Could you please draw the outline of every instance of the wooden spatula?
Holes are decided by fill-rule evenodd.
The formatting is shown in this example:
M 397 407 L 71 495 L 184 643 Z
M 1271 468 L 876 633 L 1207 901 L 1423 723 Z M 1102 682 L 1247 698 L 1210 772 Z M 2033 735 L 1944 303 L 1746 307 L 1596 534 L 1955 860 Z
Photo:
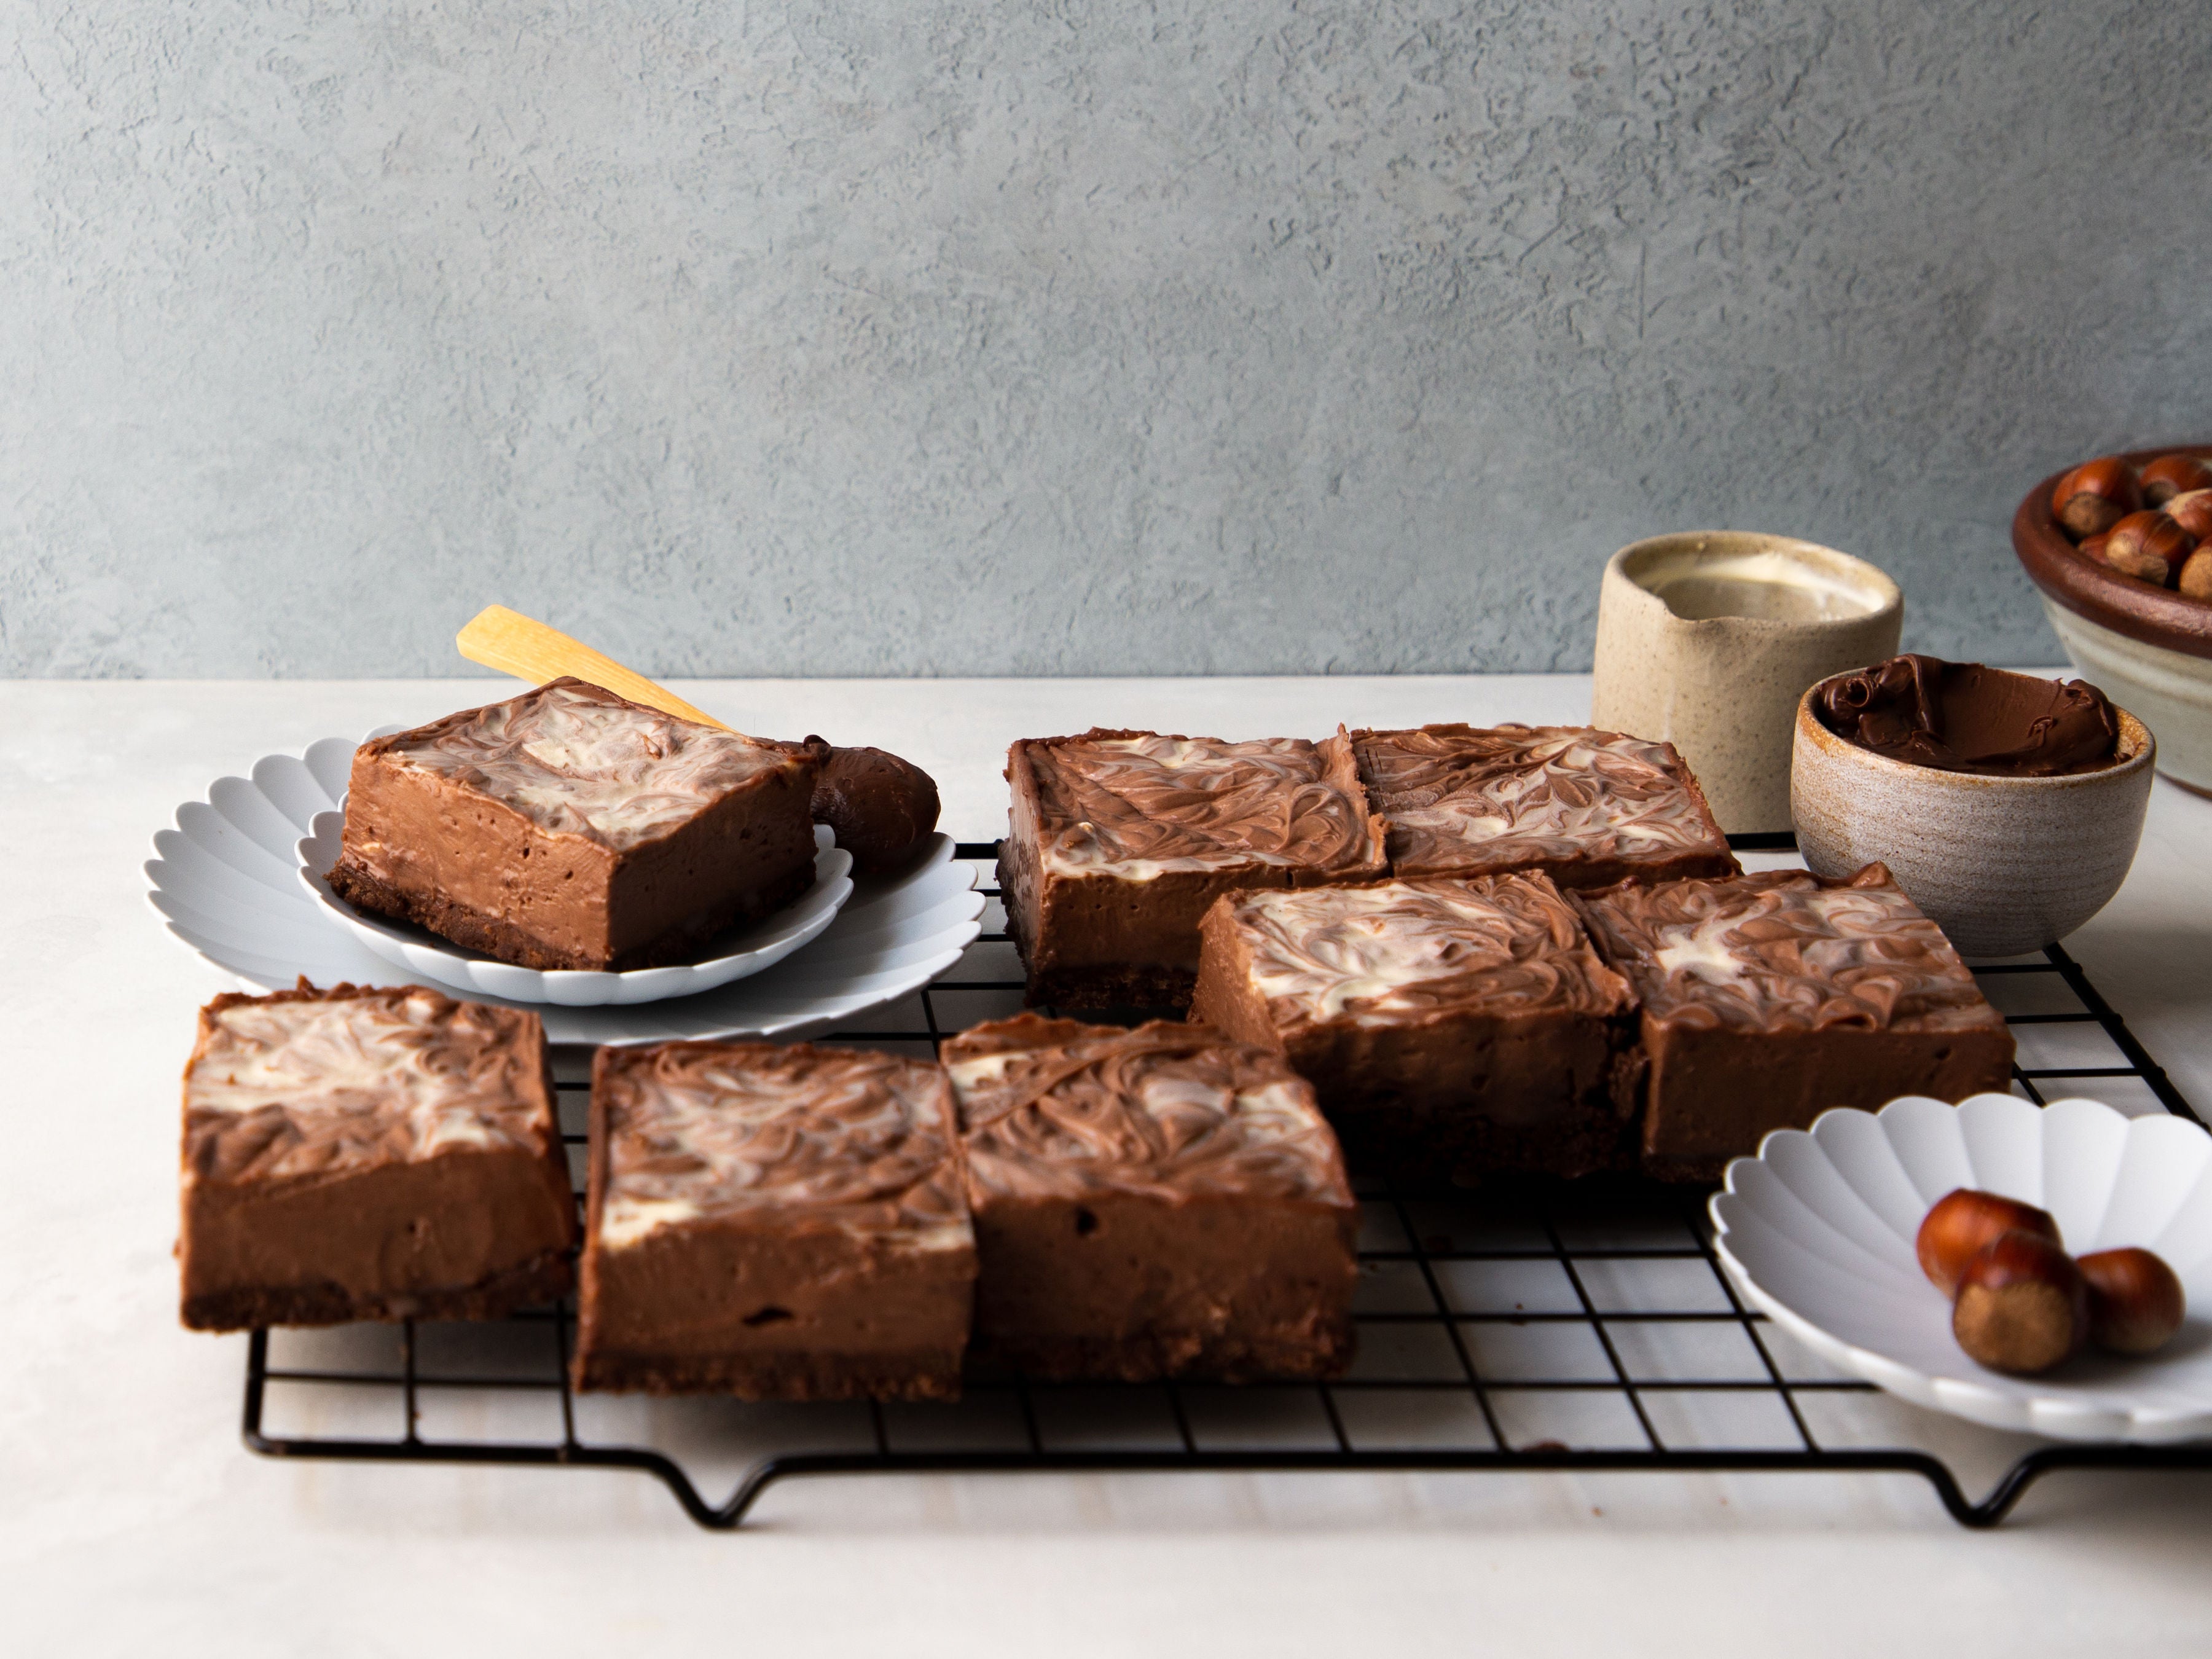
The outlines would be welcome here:
M 538 684 L 562 676 L 573 677 L 677 717 L 726 731 L 734 729 L 682 700 L 660 685 L 556 629 L 496 604 L 485 608 L 458 633 L 455 644 L 464 658 Z

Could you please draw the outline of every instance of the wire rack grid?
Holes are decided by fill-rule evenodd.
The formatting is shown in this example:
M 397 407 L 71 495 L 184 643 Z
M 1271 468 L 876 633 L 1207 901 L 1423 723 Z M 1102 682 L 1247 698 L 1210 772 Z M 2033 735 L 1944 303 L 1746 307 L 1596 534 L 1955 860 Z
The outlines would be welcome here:
M 566 1303 L 484 1323 L 255 1331 L 248 1340 L 242 1428 L 247 1446 L 270 1457 L 638 1470 L 659 1479 L 700 1526 L 735 1528 L 775 1483 L 812 1475 L 1179 1471 L 1568 1471 L 1902 1473 L 1923 1478 L 1954 1518 L 1972 1528 L 1996 1525 L 2040 1476 L 2063 1468 L 2212 1468 L 2212 1447 L 2028 1443 L 1978 1498 L 1939 1452 L 1910 1443 L 1912 1414 L 1863 1382 L 1830 1370 L 1741 1302 L 1715 1256 L 1702 1193 L 1625 1181 L 1547 1183 L 1515 1195 L 1403 1192 L 1363 1180 L 1358 1358 L 1349 1376 L 1328 1383 L 1060 1385 L 979 1372 L 958 1404 L 764 1404 L 574 1395 L 568 1379 L 573 1308 Z M 2130 1109 L 2197 1115 L 2073 958 L 2054 945 L 2041 958 L 1976 967 L 2021 1042 L 2016 1086 L 2032 1100 L 2080 1081 Z M 921 993 L 823 1041 L 932 1054 L 945 1035 L 1018 1008 L 1023 984 L 992 886 L 987 929 L 956 969 Z M 589 1054 L 556 1052 L 565 1137 L 580 1188 Z M 1740 838 L 1746 850 L 1787 850 L 1787 837 Z M 963 842 L 957 856 L 988 866 L 994 847 Z

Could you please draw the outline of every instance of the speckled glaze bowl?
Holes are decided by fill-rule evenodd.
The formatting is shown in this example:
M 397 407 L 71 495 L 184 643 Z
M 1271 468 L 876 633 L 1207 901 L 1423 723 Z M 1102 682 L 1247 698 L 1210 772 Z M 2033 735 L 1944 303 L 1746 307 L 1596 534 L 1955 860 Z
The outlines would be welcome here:
M 1700 532 L 1654 538 L 1632 544 L 1612 556 L 1602 578 L 1595 651 L 1592 724 L 1601 728 L 1672 743 L 1685 757 L 1723 831 L 1767 834 L 1790 829 L 1792 710 L 1805 688 L 1826 677 L 1895 655 L 1901 628 L 1903 598 L 1891 578 L 1864 561 L 1809 542 L 1748 532 Z
M 1815 687 L 1799 699 L 1795 729 L 1790 791 L 1799 848 L 1809 868 L 1824 876 L 1848 875 L 1871 861 L 1886 863 L 1905 891 L 1966 957 L 1986 957 L 2027 954 L 2063 939 L 2101 909 L 2124 882 L 2140 841 L 2158 748 L 2149 731 L 2125 708 L 2118 709 L 2121 736 L 2115 763 L 2097 771 L 2051 777 L 2010 777 L 1954 773 L 1912 764 L 1861 748 L 1829 731 L 1813 712 Z
M 2137 710 L 2159 738 L 2158 770 L 2197 793 L 2212 793 L 2212 607 L 2119 574 L 2080 554 L 2057 522 L 2049 498 L 2062 473 L 2055 473 L 2032 489 L 2015 514 L 2012 533 L 2016 556 L 2040 592 L 2048 617 L 2071 659 L 2083 675 L 2110 696 Z M 2212 459 L 2212 444 L 2181 444 L 2131 452 L 2125 457 L 2137 466 L 2166 454 L 2184 453 Z

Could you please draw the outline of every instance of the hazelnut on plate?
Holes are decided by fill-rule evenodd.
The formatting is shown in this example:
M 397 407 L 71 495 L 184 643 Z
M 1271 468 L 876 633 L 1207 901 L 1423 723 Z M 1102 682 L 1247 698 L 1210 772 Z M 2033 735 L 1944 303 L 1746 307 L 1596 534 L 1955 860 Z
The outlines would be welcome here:
M 1966 1263 L 1954 1308 L 1953 1330 L 1960 1347 L 1971 1358 L 1993 1370 L 2024 1376 L 2046 1371 L 2078 1352 L 2087 1340 L 2090 1325 L 2089 1290 L 2082 1272 L 2058 1243 L 2043 1234 L 2014 1230 L 2001 1233 Z
M 2061 1243 L 2059 1227 L 2049 1213 L 2033 1206 L 1984 1191 L 1959 1188 L 1938 1200 L 1923 1218 L 1916 1238 L 1917 1255 L 1924 1273 L 1947 1296 L 1954 1296 L 1967 1263 L 1990 1242 L 2008 1231 L 2021 1231 L 2045 1237 L 2055 1245 Z
M 2164 1345 L 2179 1330 L 2185 1314 L 2184 1288 L 2169 1266 L 2154 1252 L 2136 1247 L 2099 1251 L 2079 1258 L 2076 1264 L 2088 1288 L 2090 1340 L 2100 1349 L 2127 1355 L 2146 1355 Z

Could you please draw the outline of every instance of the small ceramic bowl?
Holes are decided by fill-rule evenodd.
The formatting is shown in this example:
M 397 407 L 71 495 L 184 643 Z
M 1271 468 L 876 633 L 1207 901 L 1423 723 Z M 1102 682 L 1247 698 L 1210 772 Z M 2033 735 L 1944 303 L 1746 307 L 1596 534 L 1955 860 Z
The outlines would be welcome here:
M 2118 890 L 2130 866 L 2141 836 L 2158 750 L 2150 732 L 2125 708 L 2118 709 L 2120 733 L 2117 760 L 2100 771 L 2048 777 L 2010 777 L 1946 772 L 1861 749 L 1827 729 L 1813 712 L 1816 686 L 1800 698 L 1795 727 L 1791 791 L 1798 845 L 1808 867 L 1823 876 L 1844 876 L 1875 860 L 1886 864 L 1905 890 L 1966 957 L 1990 957 L 2029 953 L 2063 939 L 2097 913 Z
M 2159 771 L 2197 793 L 2212 793 L 2212 607 L 2115 572 L 2081 554 L 2060 526 L 2050 504 L 2057 473 L 2035 485 L 2016 512 L 2012 534 L 2016 556 L 2040 592 L 2046 612 L 2070 659 L 2087 678 L 2141 714 L 2160 738 Z M 2183 444 L 2133 452 L 2125 458 L 2139 465 L 2166 454 L 2182 453 L 2212 459 L 2212 445 Z

